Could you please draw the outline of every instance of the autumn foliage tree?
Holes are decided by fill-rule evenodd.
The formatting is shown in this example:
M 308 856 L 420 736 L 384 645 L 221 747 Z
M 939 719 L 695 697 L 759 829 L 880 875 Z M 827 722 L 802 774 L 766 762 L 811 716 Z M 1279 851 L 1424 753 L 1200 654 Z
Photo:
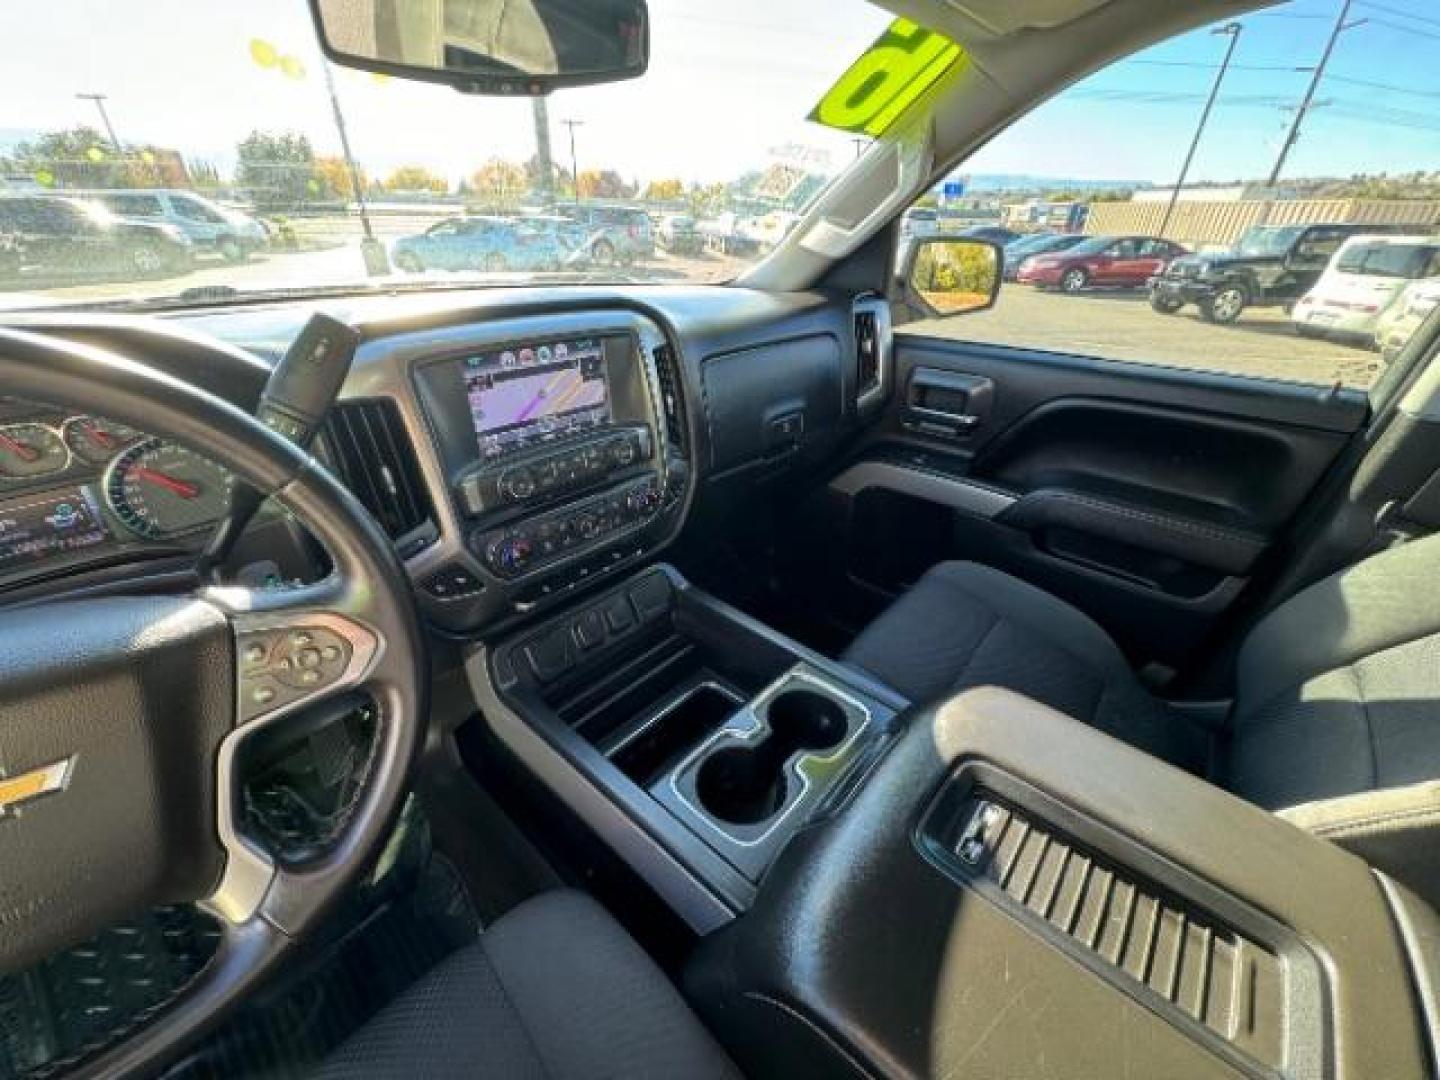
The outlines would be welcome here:
M 450 185 L 446 179 L 419 165 L 405 165 L 394 169 L 386 178 L 383 186 L 389 192 L 426 192 L 442 194 L 448 191 Z
M 614 169 L 582 170 L 578 177 L 579 195 L 583 198 L 632 198 L 635 194 L 635 186 L 626 182 Z
M 677 201 L 684 197 L 684 183 L 678 178 L 664 178 L 652 180 L 645 187 L 643 197 L 648 200 L 663 202 Z
M 476 194 L 495 204 L 512 204 L 518 202 L 531 187 L 530 178 L 524 166 L 492 157 L 469 177 L 470 188 Z
M 346 199 L 351 198 L 354 193 L 350 169 L 344 158 L 336 156 L 321 156 L 314 160 L 314 175 L 325 195 Z M 363 169 L 358 166 L 361 190 L 369 190 L 370 182 Z

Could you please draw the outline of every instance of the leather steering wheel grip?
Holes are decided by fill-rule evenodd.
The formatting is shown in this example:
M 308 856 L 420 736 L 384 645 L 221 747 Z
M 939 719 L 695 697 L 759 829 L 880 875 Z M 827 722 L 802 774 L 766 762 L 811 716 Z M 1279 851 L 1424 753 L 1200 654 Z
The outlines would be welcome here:
M 246 996 L 366 867 L 392 829 L 408 789 L 411 770 L 421 746 L 428 709 L 428 661 L 409 580 L 387 536 L 366 510 L 332 475 L 301 450 L 231 404 L 188 383 L 111 352 L 23 331 L 0 328 L 0 386 L 5 394 L 100 415 L 191 447 L 292 512 L 329 552 L 335 569 L 326 582 L 293 590 L 256 591 L 216 588 L 199 595 L 229 617 L 233 635 L 259 625 L 303 625 L 310 619 L 351 620 L 375 639 L 344 688 L 362 687 L 376 700 L 380 716 L 371 766 L 344 829 L 326 852 L 301 866 L 275 866 L 247 905 L 218 906 L 226 932 L 215 958 L 172 1003 L 119 1042 L 79 1063 L 68 1076 L 112 1077 L 156 1068 L 206 1031 Z M 226 743 L 242 738 L 247 730 L 237 707 Z M 236 792 L 220 789 L 221 811 Z M 341 688 L 325 686 L 324 697 Z

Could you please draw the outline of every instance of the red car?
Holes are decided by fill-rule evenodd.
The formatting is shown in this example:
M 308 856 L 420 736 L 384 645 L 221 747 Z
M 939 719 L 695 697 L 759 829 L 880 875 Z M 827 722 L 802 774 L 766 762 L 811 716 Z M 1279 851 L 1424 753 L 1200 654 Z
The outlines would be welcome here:
M 1056 287 L 1067 293 L 1076 293 L 1090 287 L 1144 287 L 1149 278 L 1159 273 L 1172 259 L 1189 253 L 1184 247 L 1164 239 L 1144 236 L 1096 236 L 1062 252 L 1034 256 L 1025 260 L 1018 268 L 1016 281 L 1043 288 Z

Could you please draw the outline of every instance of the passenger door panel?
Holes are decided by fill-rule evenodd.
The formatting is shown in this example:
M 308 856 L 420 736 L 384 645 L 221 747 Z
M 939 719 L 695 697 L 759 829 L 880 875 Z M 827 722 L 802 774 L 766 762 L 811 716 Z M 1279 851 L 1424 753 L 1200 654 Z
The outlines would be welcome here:
M 859 462 L 831 486 L 849 501 L 848 575 L 878 596 L 899 591 L 939 558 L 968 558 L 995 566 L 1068 599 L 1101 623 L 1135 659 L 1179 666 L 1217 625 L 1368 412 L 1360 393 L 949 340 L 901 332 L 894 338 L 895 394 Z

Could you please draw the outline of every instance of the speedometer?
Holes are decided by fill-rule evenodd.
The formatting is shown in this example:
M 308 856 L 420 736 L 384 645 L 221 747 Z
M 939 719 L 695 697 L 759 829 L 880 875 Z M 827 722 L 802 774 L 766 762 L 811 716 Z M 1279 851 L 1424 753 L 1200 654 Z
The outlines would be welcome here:
M 115 459 L 107 473 L 104 486 L 107 504 L 121 521 L 134 532 L 153 539 L 167 539 L 211 527 L 229 511 L 233 479 L 224 469 L 183 447 L 157 438 L 138 444 Z

